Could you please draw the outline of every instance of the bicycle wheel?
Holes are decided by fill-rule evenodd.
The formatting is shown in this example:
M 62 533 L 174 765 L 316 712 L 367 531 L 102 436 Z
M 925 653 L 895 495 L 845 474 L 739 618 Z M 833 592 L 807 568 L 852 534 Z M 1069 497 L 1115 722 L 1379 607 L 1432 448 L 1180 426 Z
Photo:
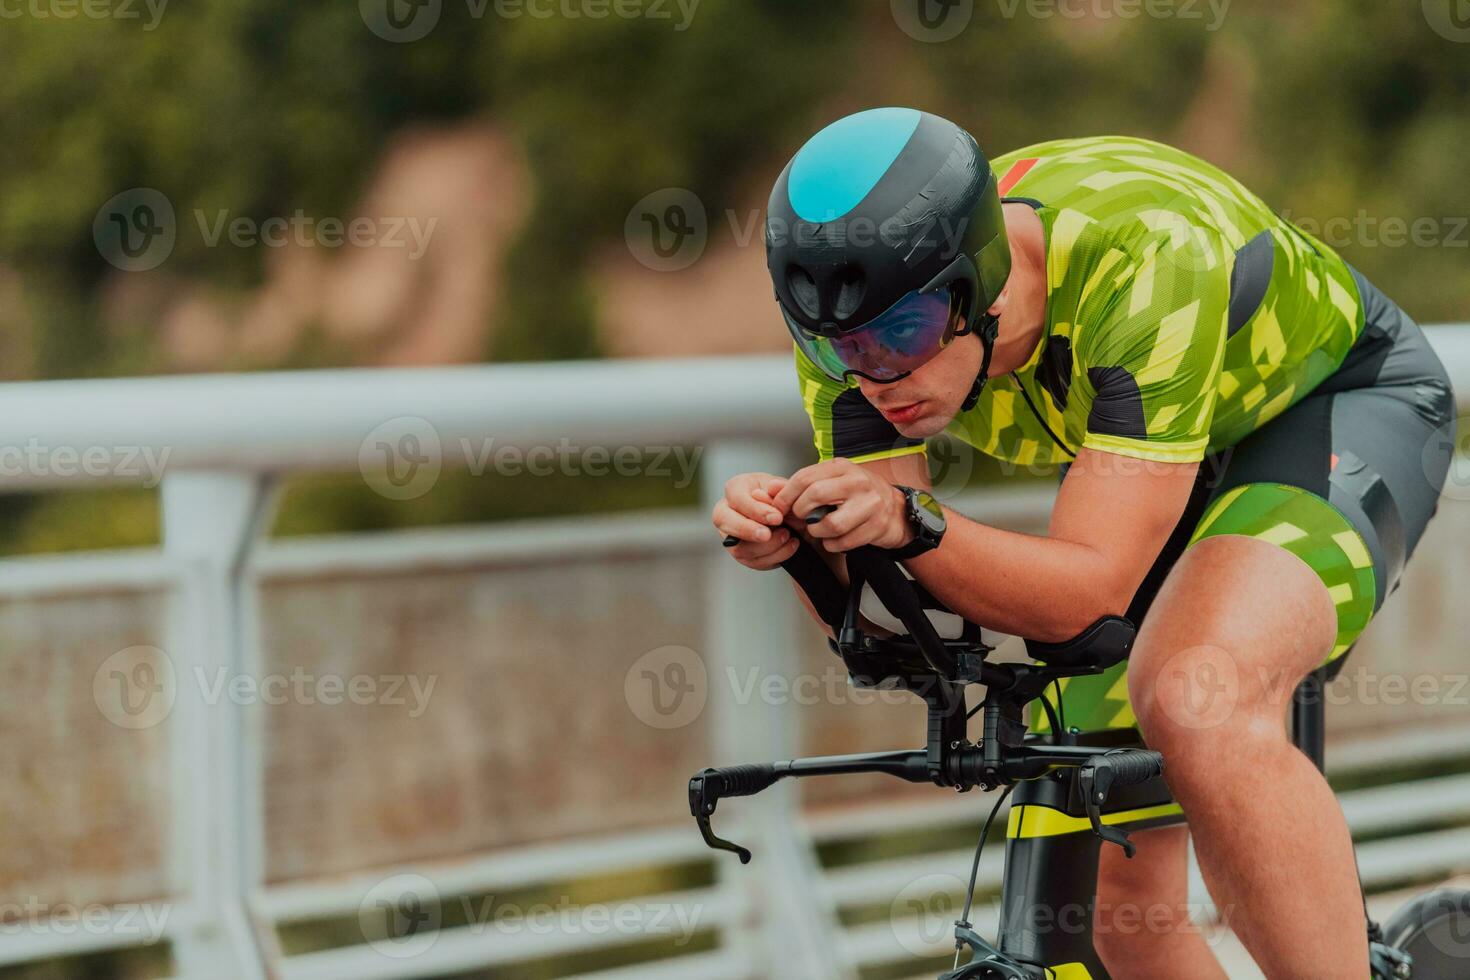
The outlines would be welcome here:
M 1462 980 L 1470 975 L 1470 888 L 1443 887 L 1420 896 L 1401 908 L 1383 926 L 1385 943 L 1412 956 L 1412 980 Z

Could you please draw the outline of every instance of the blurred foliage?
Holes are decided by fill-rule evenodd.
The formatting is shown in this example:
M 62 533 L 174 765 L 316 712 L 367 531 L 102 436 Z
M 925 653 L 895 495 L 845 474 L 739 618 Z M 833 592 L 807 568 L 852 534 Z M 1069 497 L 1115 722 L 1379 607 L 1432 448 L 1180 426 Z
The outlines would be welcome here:
M 1370 228 L 1341 250 L 1420 320 L 1464 319 L 1470 310 L 1469 233 L 1454 223 L 1469 212 L 1470 156 L 1462 151 L 1470 115 L 1470 48 L 1435 33 L 1420 7 L 1365 0 L 1228 6 L 1217 24 L 1209 4 L 1192 5 L 1198 17 L 1071 17 L 1044 3 L 976 3 L 973 23 L 954 41 L 923 44 L 898 29 L 888 4 L 874 0 L 704 0 L 684 31 L 676 4 L 671 18 L 497 16 L 495 4 L 445 2 L 439 24 L 420 41 L 393 44 L 367 29 L 358 4 L 248 0 L 202 0 L 134 18 L 9 17 L 0 33 L 0 116 L 7 124 L 0 165 L 0 379 L 109 376 L 167 371 L 169 362 L 153 323 L 119 323 L 105 315 L 108 288 L 126 277 L 100 258 L 91 226 L 101 204 L 128 187 L 158 188 L 181 214 L 350 215 L 390 141 L 421 126 L 490 120 L 513 135 L 530 167 L 531 213 L 500 270 L 506 287 L 484 333 L 484 355 L 498 361 L 599 356 L 599 311 L 588 268 L 597 250 L 618 245 L 629 206 L 659 187 L 689 187 L 716 211 L 758 203 L 774 172 L 811 130 L 839 114 L 873 104 L 917 104 L 965 123 L 992 153 L 1063 135 L 1123 132 L 1168 140 L 1220 163 L 1294 219 L 1437 218 L 1444 242 L 1391 248 Z M 282 527 L 318 530 L 510 516 L 521 496 L 451 480 L 415 508 L 386 508 L 348 490 L 303 489 L 291 497 Z M 0 498 L 5 552 L 150 540 L 135 498 Z M 263 249 L 216 249 L 185 228 L 161 276 L 178 288 L 201 283 L 218 296 L 242 295 L 263 281 Z M 311 330 L 281 364 L 280 368 L 350 364 L 358 354 Z M 564 512 L 605 507 L 607 488 L 573 480 L 553 489 Z

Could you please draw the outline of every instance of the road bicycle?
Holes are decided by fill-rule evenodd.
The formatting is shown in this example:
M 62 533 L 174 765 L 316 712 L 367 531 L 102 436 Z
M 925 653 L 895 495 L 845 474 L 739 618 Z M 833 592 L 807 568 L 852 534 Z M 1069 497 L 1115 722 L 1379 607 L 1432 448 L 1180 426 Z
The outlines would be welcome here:
M 978 629 L 965 630 L 966 640 L 942 639 L 926 612 L 926 604 L 891 552 L 865 546 L 847 554 L 849 584 L 845 587 L 805 540 L 784 566 L 834 633 L 829 645 L 844 662 L 854 685 L 908 690 L 927 704 L 927 744 L 921 749 L 822 757 L 704 769 L 689 781 L 690 808 L 707 845 L 751 861 L 750 851 L 715 834 L 711 820 L 721 799 L 757 794 L 779 780 L 858 773 L 879 773 L 956 790 L 1003 790 L 982 830 L 963 912 L 955 924 L 955 966 L 939 980 L 1108 980 L 1094 947 L 1091 921 L 1101 846 L 1116 845 L 1132 858 L 1131 832 L 1185 822 L 1163 779 L 1163 757 L 1145 747 L 1135 729 L 1086 732 L 1065 728 L 1045 690 L 1063 679 L 1099 673 L 1128 657 L 1136 631 L 1131 621 L 1105 616 L 1070 641 L 1054 644 L 1026 642 L 1029 663 L 990 663 Z M 1368 919 L 1373 980 L 1464 980 L 1470 976 L 1470 889 L 1443 888 L 1415 898 L 1382 926 Z M 997 939 L 989 942 L 968 922 L 980 855 L 992 821 L 1007 795 L 1011 798 Z M 1325 667 L 1304 679 L 1295 693 L 1292 714 L 1294 744 L 1323 768 Z M 864 629 L 861 607 L 865 585 L 903 626 L 907 634 L 881 635 Z M 1073 927 L 1062 929 L 1037 913 L 1064 908 L 1088 910 Z M 1049 721 L 1049 732 L 1027 732 L 1026 711 L 1036 701 Z M 974 683 L 985 686 L 979 705 L 967 707 L 967 688 Z M 969 741 L 970 720 L 980 714 L 979 740 Z

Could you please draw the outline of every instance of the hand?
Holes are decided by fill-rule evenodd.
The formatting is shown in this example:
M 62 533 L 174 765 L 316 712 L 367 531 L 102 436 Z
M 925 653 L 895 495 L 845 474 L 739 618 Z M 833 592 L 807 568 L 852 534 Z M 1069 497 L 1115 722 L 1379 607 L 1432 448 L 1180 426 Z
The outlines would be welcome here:
M 756 570 L 772 570 L 794 555 L 800 540 L 782 524 L 788 512 L 775 506 L 774 497 L 785 485 L 785 479 L 766 473 L 739 474 L 726 482 L 724 497 L 713 507 L 712 522 L 722 535 L 737 539 L 738 543 L 728 548 L 730 555 L 743 565 Z
M 876 473 L 847 459 L 839 458 L 804 468 L 787 480 L 773 499 L 774 508 L 799 519 L 821 505 L 837 505 L 837 510 L 805 529 L 829 552 L 846 552 L 865 545 L 888 549 L 901 549 L 913 539 L 914 532 L 907 518 L 904 494 Z

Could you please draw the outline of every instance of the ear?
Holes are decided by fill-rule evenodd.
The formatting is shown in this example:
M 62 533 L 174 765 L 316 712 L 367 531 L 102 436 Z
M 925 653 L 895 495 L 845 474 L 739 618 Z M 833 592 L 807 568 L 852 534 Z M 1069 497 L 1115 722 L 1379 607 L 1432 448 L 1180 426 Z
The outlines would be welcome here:
M 1009 301 L 1013 283 L 1012 279 L 1008 278 L 1008 280 L 987 312 L 996 316 L 1002 315 Z

